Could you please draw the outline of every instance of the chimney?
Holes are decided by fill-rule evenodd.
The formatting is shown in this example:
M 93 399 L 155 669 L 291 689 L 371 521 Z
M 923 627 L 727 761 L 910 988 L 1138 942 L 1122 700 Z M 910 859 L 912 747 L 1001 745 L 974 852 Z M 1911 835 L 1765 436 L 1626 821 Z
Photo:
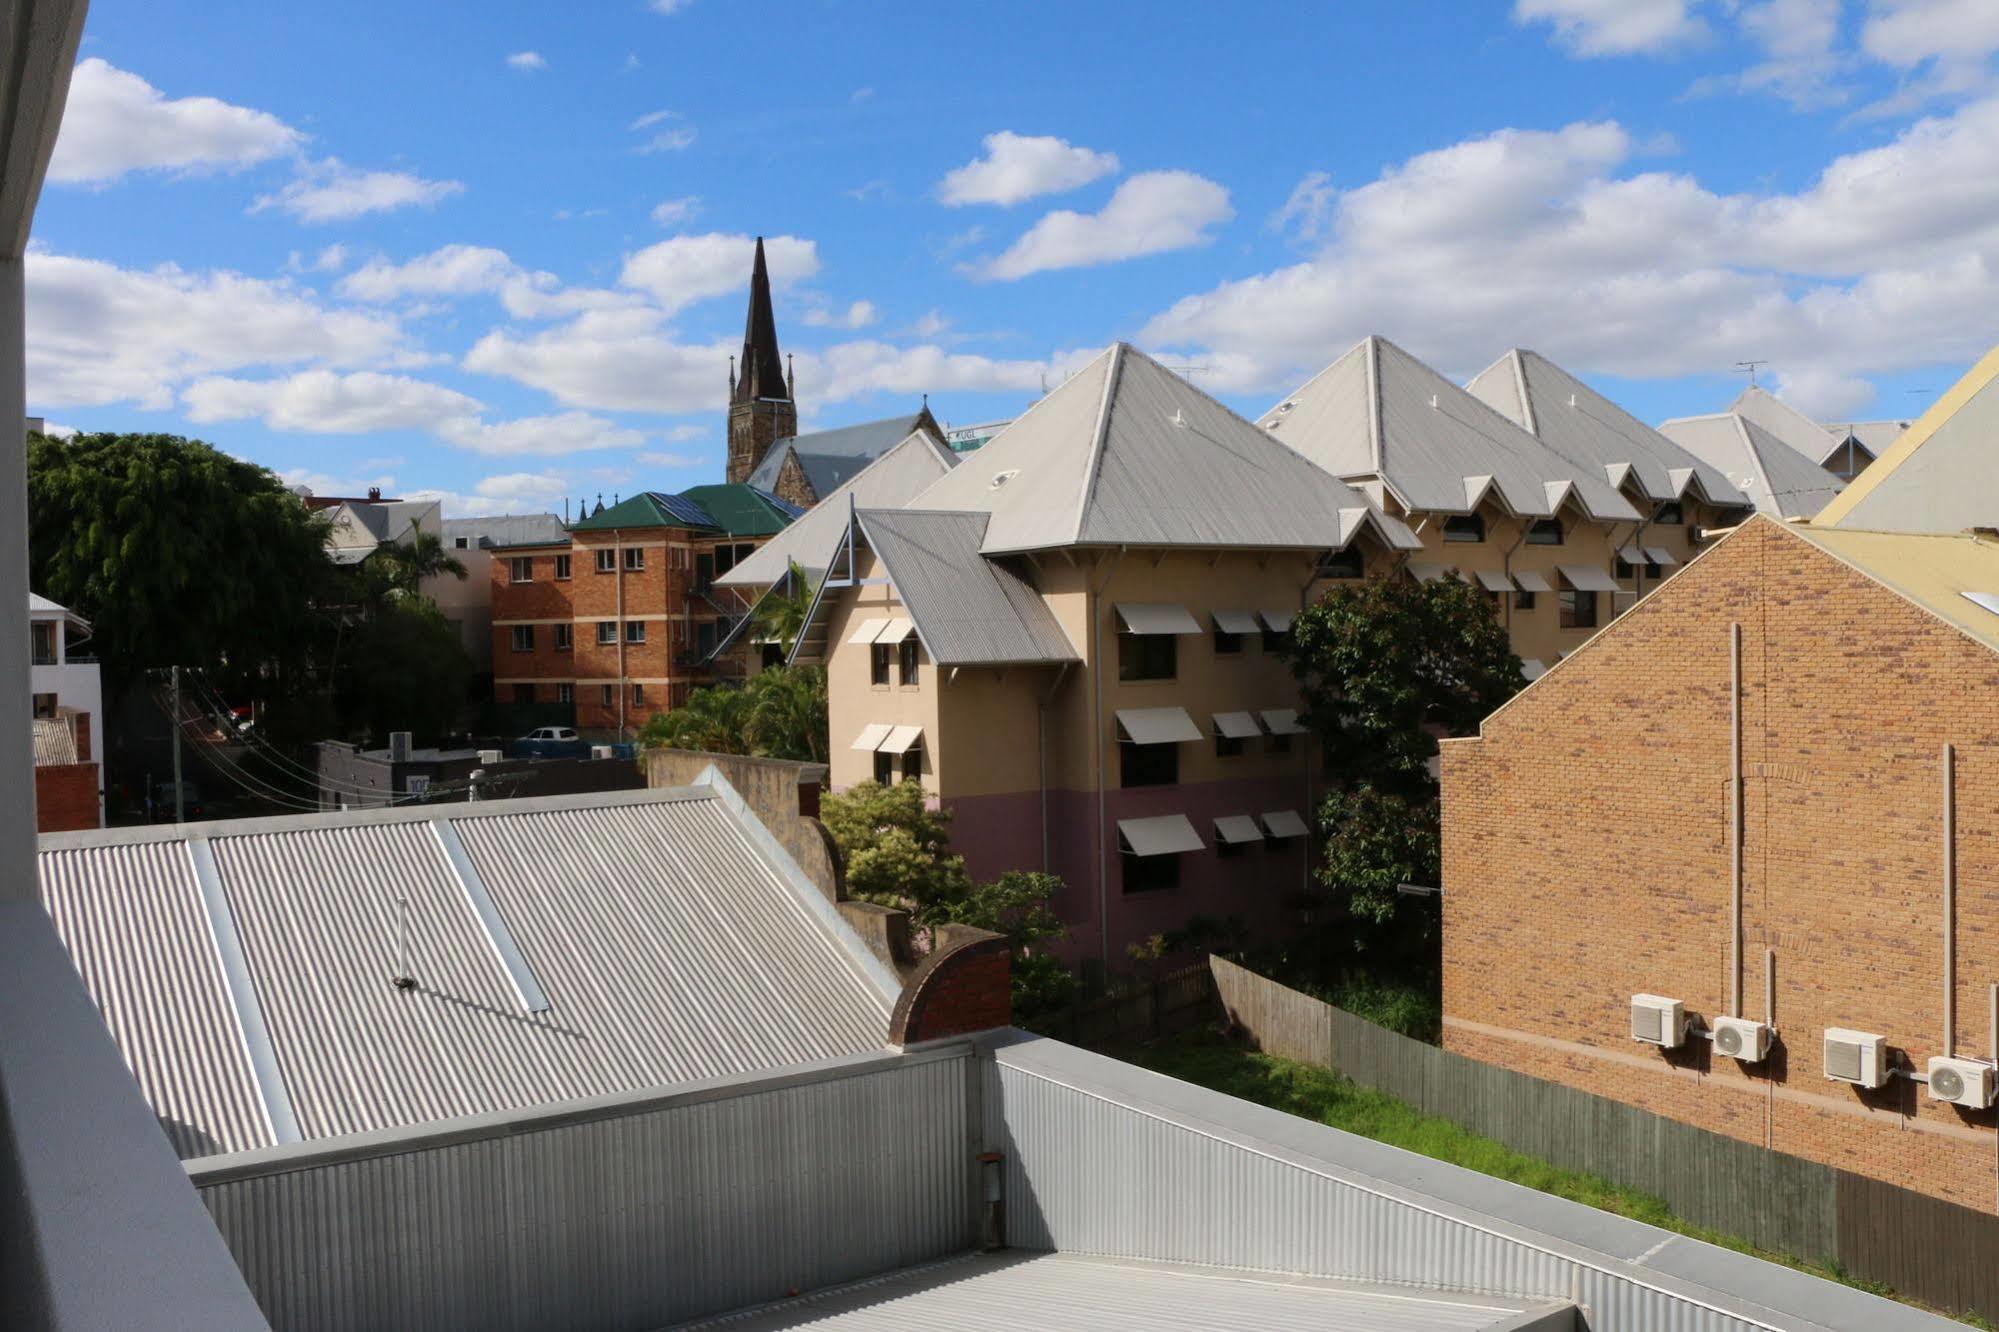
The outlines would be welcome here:
M 372 486 L 368 488 L 367 495 L 368 500 L 372 502 L 380 501 L 382 492 L 379 486 Z

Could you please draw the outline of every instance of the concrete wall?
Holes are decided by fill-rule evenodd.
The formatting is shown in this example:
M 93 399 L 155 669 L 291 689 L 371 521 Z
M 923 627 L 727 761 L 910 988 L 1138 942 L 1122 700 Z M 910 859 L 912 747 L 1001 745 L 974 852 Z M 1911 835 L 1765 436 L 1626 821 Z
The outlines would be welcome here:
M 1956 1052 L 1989 1057 L 1988 994 L 1999 969 L 1999 655 L 1773 523 L 1758 519 L 1729 537 L 1556 671 L 1486 720 L 1479 738 L 1444 742 L 1444 1036 L 1449 1049 L 1981 1210 L 1994 1208 L 1995 1113 L 1958 1111 L 1907 1080 L 1865 1092 L 1822 1076 L 1822 1030 L 1838 1026 L 1885 1034 L 1906 1069 L 1944 1051 L 1942 746 L 1957 746 Z M 1704 1041 L 1670 1054 L 1629 1039 L 1628 998 L 1639 991 L 1680 998 L 1700 1023 L 1728 1010 L 1730 983 L 1730 623 L 1743 626 L 1743 1015 L 1775 1021 L 1778 1051 L 1760 1066 L 1714 1057 Z M 1766 952 L 1774 964 L 1774 1014 L 1765 1008 Z

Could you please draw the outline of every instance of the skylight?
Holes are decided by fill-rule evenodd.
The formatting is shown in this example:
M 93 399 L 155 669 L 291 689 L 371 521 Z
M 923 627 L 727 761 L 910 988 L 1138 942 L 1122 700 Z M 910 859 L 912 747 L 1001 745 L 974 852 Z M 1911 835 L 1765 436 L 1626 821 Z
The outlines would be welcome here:
M 1974 591 L 1968 591 L 1961 593 L 1965 598 L 1989 612 L 1999 615 L 1999 594 Z

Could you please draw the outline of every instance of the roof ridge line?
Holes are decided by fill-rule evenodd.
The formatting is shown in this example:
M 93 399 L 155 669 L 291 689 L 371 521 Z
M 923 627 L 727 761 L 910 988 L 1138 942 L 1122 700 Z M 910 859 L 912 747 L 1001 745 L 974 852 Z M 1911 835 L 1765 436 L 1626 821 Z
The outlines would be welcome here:
M 1538 422 L 1528 387 L 1522 350 L 1516 346 L 1509 350 L 1508 356 L 1511 361 L 1524 419 L 1523 425 L 1529 433 L 1539 438 Z
M 1071 543 L 1080 541 L 1085 516 L 1090 508 L 1100 473 L 1113 407 L 1126 353 L 1131 349 L 1121 340 L 1114 343 L 1110 350 L 1110 362 L 1105 373 L 1105 381 L 1078 498 L 1070 536 Z

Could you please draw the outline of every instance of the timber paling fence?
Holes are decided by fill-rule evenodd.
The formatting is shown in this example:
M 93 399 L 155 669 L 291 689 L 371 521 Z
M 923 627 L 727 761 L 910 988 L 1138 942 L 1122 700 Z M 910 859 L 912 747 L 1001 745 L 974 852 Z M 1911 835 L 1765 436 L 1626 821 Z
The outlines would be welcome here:
M 1205 960 L 1146 980 L 1130 982 L 1099 996 L 1083 1000 L 1033 1022 L 1035 1032 L 1092 1050 L 1155 1039 L 1211 1023 L 1221 1015 L 1216 1003 L 1216 979 Z
M 1215 989 L 1230 1022 L 1266 1053 L 1318 1065 L 1527 1155 L 1662 1198 L 1678 1217 L 1696 1226 L 1743 1239 L 1765 1250 L 1836 1265 L 1848 1276 L 1886 1284 L 1901 1294 L 1936 1307 L 1999 1320 L 1999 1216 L 1958 1206 L 1916 1192 L 1684 1124 L 1633 1106 L 1475 1060 L 1389 1030 L 1218 957 L 1209 958 Z

